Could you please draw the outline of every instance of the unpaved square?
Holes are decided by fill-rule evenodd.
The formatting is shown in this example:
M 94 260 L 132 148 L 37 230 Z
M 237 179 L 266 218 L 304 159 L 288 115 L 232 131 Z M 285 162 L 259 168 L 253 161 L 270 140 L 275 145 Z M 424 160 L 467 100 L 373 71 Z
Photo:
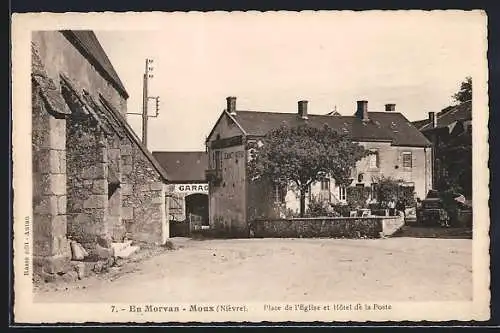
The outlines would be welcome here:
M 39 290 L 35 295 L 35 301 L 46 302 L 205 302 L 362 301 L 448 301 L 472 299 L 472 239 L 438 239 L 399 237 L 386 239 L 341 240 L 337 239 L 243 239 L 221 240 L 196 240 L 181 238 L 172 238 L 177 250 L 163 253 L 127 268 L 129 272 L 111 280 L 105 276 L 89 278 L 75 283 Z

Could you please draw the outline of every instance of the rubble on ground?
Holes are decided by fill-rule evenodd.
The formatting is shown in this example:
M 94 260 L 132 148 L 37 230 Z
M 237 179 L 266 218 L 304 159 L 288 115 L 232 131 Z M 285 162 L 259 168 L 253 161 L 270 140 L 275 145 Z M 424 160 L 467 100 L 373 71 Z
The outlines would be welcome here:
M 93 249 L 87 248 L 87 249 L 78 242 L 71 240 L 70 244 L 71 250 L 71 257 L 70 266 L 66 271 L 53 274 L 47 273 L 43 271 L 39 272 L 35 272 L 33 278 L 35 285 L 45 282 L 72 282 L 83 279 L 92 275 L 102 274 L 110 272 L 117 273 L 126 262 L 138 262 L 161 253 L 165 251 L 172 250 L 176 248 L 171 241 L 161 246 L 143 243 L 137 244 L 130 240 L 125 240 L 122 242 L 105 242 L 101 240 L 96 243 Z

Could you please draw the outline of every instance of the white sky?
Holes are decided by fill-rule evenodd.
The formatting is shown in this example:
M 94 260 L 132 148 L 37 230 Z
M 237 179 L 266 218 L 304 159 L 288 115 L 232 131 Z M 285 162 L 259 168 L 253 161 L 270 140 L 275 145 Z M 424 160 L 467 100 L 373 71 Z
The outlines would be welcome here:
M 149 120 L 148 147 L 152 150 L 204 150 L 204 141 L 225 106 L 225 96 L 237 96 L 237 109 L 263 111 L 296 112 L 298 99 L 309 99 L 309 114 L 324 114 L 336 107 L 342 115 L 354 114 L 357 100 L 367 99 L 370 111 L 384 111 L 384 103 L 396 103 L 396 109 L 412 120 L 424 119 L 429 111 L 438 111 L 451 104 L 451 95 L 457 91 L 462 80 L 468 75 L 475 77 L 484 60 L 484 20 L 480 15 L 449 12 L 377 12 L 326 12 L 304 15 L 297 13 L 232 13 L 165 15 L 160 29 L 151 31 L 95 31 L 129 94 L 128 112 L 142 112 L 142 77 L 146 58 L 154 58 L 154 77 L 150 82 L 150 96 L 160 95 L 160 116 Z M 141 116 L 128 116 L 129 121 L 137 133 L 141 136 Z

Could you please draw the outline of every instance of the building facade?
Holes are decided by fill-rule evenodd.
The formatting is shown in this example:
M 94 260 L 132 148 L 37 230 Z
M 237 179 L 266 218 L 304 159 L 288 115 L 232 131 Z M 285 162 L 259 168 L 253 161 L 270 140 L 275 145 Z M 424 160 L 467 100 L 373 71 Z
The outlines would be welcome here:
M 395 104 L 388 104 L 384 112 L 368 111 L 368 102 L 358 101 L 354 116 L 341 116 L 336 113 L 329 115 L 320 115 L 308 114 L 307 101 L 299 102 L 297 113 L 241 111 L 236 109 L 236 97 L 227 97 L 227 109 L 222 112 L 206 141 L 209 158 L 209 168 L 205 174 L 210 183 L 209 208 L 210 224 L 212 228 L 237 236 L 244 236 L 248 234 L 248 222 L 256 218 L 267 217 L 278 214 L 276 206 L 297 212 L 299 208 L 299 194 L 290 187 L 282 191 L 263 181 L 257 182 L 248 180 L 248 162 L 250 158 L 250 149 L 262 143 L 261 139 L 271 130 L 283 125 L 296 126 L 306 123 L 311 126 L 319 127 L 327 124 L 332 128 L 349 135 L 353 141 L 360 143 L 374 153 L 357 163 L 356 168 L 352 172 L 352 186 L 374 187 L 379 177 L 391 177 L 402 181 L 402 185 L 412 187 L 418 197 L 423 198 L 432 186 L 432 175 L 431 164 L 432 150 L 431 143 L 400 113 L 395 111 Z M 311 186 L 309 197 L 315 196 L 333 203 L 346 202 L 347 189 L 336 185 L 333 179 L 326 179 Z
M 443 190 L 450 186 L 452 182 L 459 186 L 464 195 L 468 198 L 472 198 L 472 101 L 467 101 L 454 106 L 450 106 L 437 113 L 433 112 L 428 112 L 428 118 L 414 122 L 414 125 L 426 136 L 433 146 L 433 182 L 436 188 Z
M 93 31 L 41 31 L 32 33 L 32 132 L 34 269 L 49 274 L 63 273 L 68 270 L 71 258 L 70 239 L 78 242 L 93 255 L 98 245 L 102 248 L 110 249 L 113 242 L 120 242 L 126 239 L 163 244 L 169 236 L 166 218 L 164 185 L 167 180 L 166 173 L 135 134 L 126 120 L 126 105 L 128 94 Z

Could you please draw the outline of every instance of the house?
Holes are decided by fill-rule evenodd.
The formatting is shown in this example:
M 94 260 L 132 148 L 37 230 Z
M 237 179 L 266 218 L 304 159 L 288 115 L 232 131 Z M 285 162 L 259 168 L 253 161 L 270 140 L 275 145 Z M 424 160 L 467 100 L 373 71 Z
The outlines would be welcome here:
M 32 33 L 32 112 L 33 256 L 34 270 L 48 274 L 59 274 L 69 270 L 68 265 L 72 257 L 69 240 L 77 241 L 92 255 L 100 256 L 103 252 L 96 251 L 99 246 L 110 251 L 112 242 L 121 242 L 125 239 L 163 244 L 169 236 L 165 207 L 165 184 L 168 179 L 165 171 L 138 138 L 126 120 L 128 95 L 120 79 L 95 35 L 92 31 L 38 31 Z
M 208 167 L 208 157 L 206 151 L 156 151 L 152 153 L 159 163 L 165 170 L 169 170 L 169 183 L 167 187 L 167 202 L 169 214 L 168 219 L 171 225 L 175 222 L 184 222 L 191 214 L 200 217 L 202 221 L 202 225 L 208 225 L 208 199 L 209 185 L 205 178 L 205 171 Z
M 416 127 L 432 142 L 434 154 L 433 157 L 433 173 L 434 177 L 433 182 L 437 188 L 444 189 L 449 185 L 446 180 L 448 177 L 454 179 L 461 189 L 467 198 L 471 198 L 472 194 L 472 101 L 467 101 L 456 105 L 447 107 L 438 113 L 432 112 L 427 113 L 429 118 L 413 122 Z
M 209 168 L 205 174 L 210 182 L 209 197 L 210 227 L 235 236 L 246 236 L 248 232 L 248 222 L 256 218 L 272 215 L 277 202 L 296 212 L 299 207 L 299 197 L 291 188 L 283 191 L 264 184 L 256 185 L 248 179 L 249 150 L 254 145 L 271 130 L 283 125 L 296 126 L 306 123 L 311 126 L 321 127 L 325 124 L 347 135 L 375 153 L 358 162 L 353 174 L 352 186 L 375 187 L 377 177 L 383 176 L 401 179 L 406 186 L 413 187 L 417 196 L 423 198 L 432 185 L 431 162 L 431 143 L 400 113 L 395 111 L 395 104 L 388 104 L 384 112 L 368 111 L 368 101 L 358 101 L 356 110 L 352 116 L 307 114 L 308 101 L 299 101 L 297 112 L 291 113 L 263 112 L 236 110 L 236 97 L 227 97 L 227 109 L 222 112 L 206 141 L 209 158 Z M 346 187 L 337 186 L 331 178 L 311 186 L 310 193 L 323 196 L 332 202 L 346 202 Z

